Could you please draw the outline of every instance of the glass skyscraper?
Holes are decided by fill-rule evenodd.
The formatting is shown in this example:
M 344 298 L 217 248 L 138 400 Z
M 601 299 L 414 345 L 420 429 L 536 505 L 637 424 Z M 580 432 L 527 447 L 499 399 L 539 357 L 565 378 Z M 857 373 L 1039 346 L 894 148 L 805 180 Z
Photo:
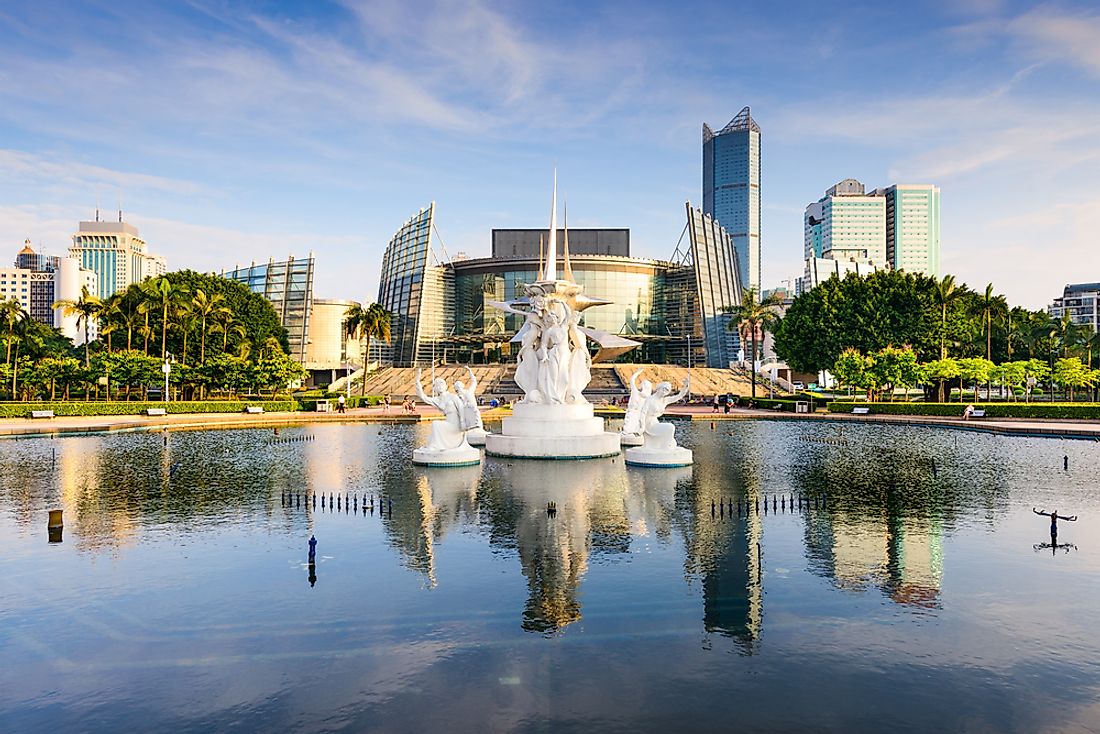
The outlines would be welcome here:
M 886 215 L 886 260 L 894 269 L 939 278 L 940 267 L 940 189 L 934 185 L 924 184 L 897 184 L 875 192 L 884 195 Z
M 740 275 L 743 288 L 751 287 L 760 293 L 761 269 L 760 127 L 751 116 L 749 107 L 745 107 L 726 126 L 716 133 L 704 122 L 703 129 L 703 212 L 717 220 L 731 236 L 741 269 Z
M 301 363 L 305 363 L 309 334 L 309 318 L 312 310 L 314 261 L 312 252 L 307 259 L 289 258 L 285 261 L 277 262 L 272 260 L 265 264 L 258 265 L 254 263 L 249 267 L 220 272 L 221 277 L 245 284 L 253 292 L 261 295 L 273 305 L 279 316 L 282 326 L 287 329 L 290 357 Z
M 742 289 L 738 256 L 731 237 L 716 219 L 693 207 L 688 202 L 686 206 L 691 247 L 692 263 L 694 267 L 698 315 L 694 321 L 702 327 L 702 336 L 705 340 L 706 367 L 728 368 L 731 361 L 736 359 L 739 342 L 737 330 L 728 329 L 731 317 L 729 311 L 741 303 Z

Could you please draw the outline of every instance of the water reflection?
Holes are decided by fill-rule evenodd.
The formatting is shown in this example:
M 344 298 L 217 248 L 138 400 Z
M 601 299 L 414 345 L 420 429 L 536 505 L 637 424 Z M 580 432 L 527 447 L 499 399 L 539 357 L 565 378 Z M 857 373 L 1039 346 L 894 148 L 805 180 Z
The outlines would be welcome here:
M 1100 624 L 1096 561 L 1070 544 L 1047 544 L 1030 506 L 1072 507 L 1082 521 L 1064 530 L 1072 543 L 1099 512 L 1093 486 L 1100 464 L 1094 447 L 967 436 L 960 446 L 947 432 L 758 423 L 683 427 L 681 441 L 696 452 L 696 466 L 666 470 L 625 467 L 621 462 L 484 462 L 481 466 L 442 470 L 411 466 L 407 459 L 420 428 L 327 425 L 260 431 L 137 434 L 5 442 L 0 457 L 0 530 L 15 553 L 8 585 L 0 589 L 0 643 L 25 655 L 18 673 L 0 671 L 0 708 L 21 731 L 50 729 L 52 706 L 85 714 L 85 701 L 101 701 L 100 728 L 224 729 L 367 728 L 416 731 L 444 728 L 454 706 L 453 728 L 669 729 L 698 715 L 709 730 L 723 726 L 707 705 L 737 695 L 739 720 L 754 729 L 822 729 L 822 700 L 835 701 L 840 731 L 884 713 L 913 729 L 1010 729 L 1022 709 L 1001 715 L 1015 699 L 1056 699 L 1100 689 L 1099 651 L 1087 631 Z M 189 691 L 187 701 L 125 716 L 136 696 L 153 698 L 157 689 Z M 66 543 L 50 547 L 41 538 L 48 507 L 65 508 Z M 637 702 L 619 724 L 602 717 L 605 699 Z M 965 694 L 965 713 L 930 706 L 946 692 Z M 1043 630 L 1035 627 L 1034 599 L 1044 599 Z M 875 702 L 901 698 L 903 710 L 884 712 Z M 204 717 L 189 719 L 193 699 L 203 701 Z M 318 539 L 317 553 L 301 558 L 311 535 Z M 1054 655 L 1035 655 L 1039 633 Z M 1060 469 L 1067 451 L 1076 474 Z M 429 713 L 423 701 L 446 702 Z

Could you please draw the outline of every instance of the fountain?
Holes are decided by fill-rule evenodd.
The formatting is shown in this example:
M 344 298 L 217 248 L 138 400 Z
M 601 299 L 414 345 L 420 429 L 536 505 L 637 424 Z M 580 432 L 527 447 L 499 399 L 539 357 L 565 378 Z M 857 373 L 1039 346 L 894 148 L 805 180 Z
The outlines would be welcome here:
M 524 297 L 508 302 L 489 302 L 495 307 L 506 312 L 522 315 L 526 321 L 511 342 L 520 345 L 515 380 L 525 396 L 514 405 L 512 416 L 503 419 L 500 433 L 486 435 L 486 453 L 494 456 L 547 459 L 580 459 L 613 456 L 620 453 L 620 434 L 605 432 L 603 420 L 594 415 L 593 407 L 582 395 L 590 380 L 592 363 L 617 356 L 639 346 L 638 342 L 581 326 L 581 314 L 586 308 L 611 303 L 586 296 L 574 279 L 569 259 L 567 223 L 565 230 L 561 278 L 558 277 L 557 250 L 556 173 L 545 259 L 535 283 L 526 285 Z M 594 340 L 600 347 L 594 359 L 589 353 L 586 339 Z

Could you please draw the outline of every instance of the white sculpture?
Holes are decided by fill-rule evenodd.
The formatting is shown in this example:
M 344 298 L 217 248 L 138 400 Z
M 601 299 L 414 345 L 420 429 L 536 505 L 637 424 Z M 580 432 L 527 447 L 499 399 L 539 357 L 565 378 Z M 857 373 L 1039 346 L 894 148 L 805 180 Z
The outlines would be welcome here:
M 693 463 L 693 456 L 690 450 L 678 446 L 675 441 L 675 426 L 670 423 L 661 423 L 659 419 L 669 405 L 682 399 L 688 392 L 691 380 L 685 376 L 680 393 L 673 395 L 671 382 L 660 382 L 644 401 L 641 408 L 641 420 L 644 442 L 642 446 L 626 449 L 626 464 L 645 466 L 685 466 Z M 634 390 L 634 382 L 632 378 L 632 399 Z
M 455 381 L 455 392 L 460 404 L 460 410 L 461 424 L 468 443 L 472 446 L 484 445 L 486 432 L 484 428 L 482 416 L 477 402 L 476 393 L 477 381 L 472 368 L 466 367 L 471 381 L 467 388 L 462 381 Z
M 427 446 L 413 450 L 413 463 L 420 464 L 442 466 L 463 466 L 480 462 L 480 453 L 467 442 L 463 421 L 464 404 L 458 395 L 448 390 L 445 379 L 437 378 L 433 381 L 433 392 L 431 396 L 425 394 L 421 386 L 422 371 L 418 369 L 416 384 L 417 397 L 423 402 L 436 408 L 444 414 L 443 420 L 432 421 L 429 439 Z
M 642 435 L 645 429 L 643 417 L 643 409 L 646 401 L 652 393 L 652 383 L 648 380 L 643 380 L 640 389 L 636 380 L 643 370 L 637 370 L 631 377 L 631 392 L 624 418 L 624 423 L 620 433 L 621 444 L 630 446 L 641 445 L 643 441 Z
M 502 419 L 501 432 L 486 435 L 486 452 L 491 455 L 526 458 L 592 458 L 619 454 L 619 435 L 605 431 L 603 420 L 595 415 L 583 392 L 590 381 L 593 358 L 588 351 L 587 340 L 591 339 L 601 346 L 596 359 L 614 357 L 638 346 L 638 342 L 581 326 L 581 312 L 590 307 L 609 303 L 583 295 L 583 288 L 575 282 L 569 261 L 567 226 L 564 244 L 561 275 L 559 280 L 555 182 L 555 186 L 545 260 L 541 262 L 537 282 L 524 285 L 523 297 L 507 302 L 489 301 L 491 305 L 505 312 L 522 316 L 525 321 L 511 342 L 519 347 L 514 381 L 525 395 L 513 406 L 512 414 Z

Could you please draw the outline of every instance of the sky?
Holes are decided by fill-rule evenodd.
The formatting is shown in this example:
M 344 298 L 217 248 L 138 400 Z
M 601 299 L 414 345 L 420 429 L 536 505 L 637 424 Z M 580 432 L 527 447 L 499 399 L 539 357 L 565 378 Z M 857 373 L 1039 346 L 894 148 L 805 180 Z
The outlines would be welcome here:
M 491 228 L 547 226 L 553 167 L 574 227 L 629 227 L 633 255 L 668 259 L 684 229 L 684 202 L 701 205 L 701 126 L 722 127 L 746 104 L 762 129 L 762 259 L 765 288 L 802 274 L 803 208 L 841 178 L 858 178 L 870 188 L 897 183 L 932 183 L 941 187 L 943 269 L 980 291 L 989 281 L 1014 304 L 1043 308 L 1070 282 L 1100 282 L 1100 7 L 1088 2 L 1020 3 L 996 0 L 891 3 L 577 2 L 260 1 L 5 0 L 0 12 L 0 246 L 13 256 L 27 237 L 39 250 L 63 255 L 80 220 L 93 218 L 97 200 L 106 219 L 116 219 L 118 207 L 171 269 L 213 271 L 315 252 L 315 297 L 374 300 L 384 245 L 403 222 L 434 200 L 441 249 L 449 255 L 489 256 Z

